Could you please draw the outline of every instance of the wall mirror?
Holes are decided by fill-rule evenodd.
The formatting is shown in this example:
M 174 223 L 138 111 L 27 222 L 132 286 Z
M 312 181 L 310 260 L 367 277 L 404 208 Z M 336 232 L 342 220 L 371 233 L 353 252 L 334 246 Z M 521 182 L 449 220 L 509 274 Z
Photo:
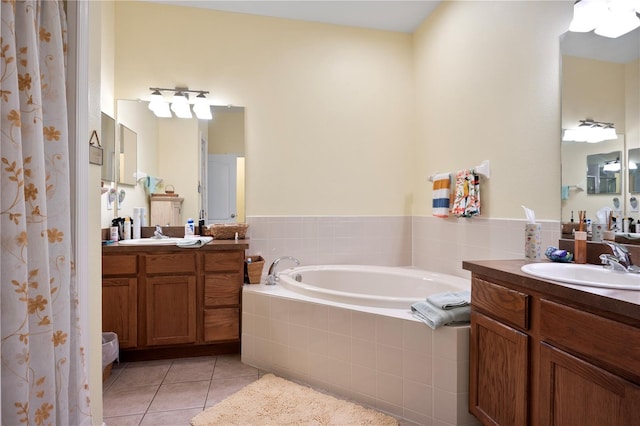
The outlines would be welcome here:
M 120 145 L 118 165 L 118 183 L 126 185 L 136 185 L 137 150 L 137 133 L 131 129 L 121 124 L 120 127 Z
M 621 168 L 621 151 L 615 151 L 613 152 L 587 155 L 587 175 L 586 179 L 587 185 L 587 194 L 621 194 L 621 177 L 622 173 Z
M 632 194 L 640 194 L 640 148 L 628 149 L 628 167 L 629 175 L 628 173 L 629 191 Z
M 103 163 L 101 169 L 101 180 L 109 182 L 115 182 L 115 164 L 116 124 L 115 119 L 103 112 L 101 115 L 101 133 L 100 140 L 103 150 Z
M 588 218 L 595 219 L 595 213 L 603 207 L 610 207 L 619 218 L 638 217 L 638 213 L 632 210 L 632 172 L 628 167 L 627 157 L 632 155 L 630 151 L 640 147 L 640 28 L 615 39 L 597 36 L 593 32 L 587 33 L 567 32 L 560 37 L 561 68 L 562 130 L 576 127 L 581 120 L 590 119 L 614 124 L 618 138 L 595 143 L 561 141 L 561 167 L 562 173 L 561 194 L 562 203 L 561 222 L 569 222 L 573 213 L 586 209 Z M 615 161 L 619 161 L 619 171 L 614 171 L 618 166 Z
M 181 215 L 183 221 L 190 217 L 197 220 L 204 214 L 208 223 L 244 222 L 244 169 L 245 143 L 244 108 L 233 106 L 212 106 L 213 120 L 170 118 L 158 118 L 148 108 L 148 102 L 136 100 L 117 100 L 116 115 L 117 122 L 136 135 L 138 156 L 136 167 L 123 173 L 132 178 L 131 183 L 123 187 L 127 192 L 126 203 L 113 211 L 102 207 L 102 226 L 114 217 L 124 217 L 132 214 L 133 207 L 147 207 L 147 218 L 150 218 L 150 193 L 163 194 L 169 185 L 180 198 L 184 198 Z M 211 159 L 224 159 L 220 167 L 211 163 Z

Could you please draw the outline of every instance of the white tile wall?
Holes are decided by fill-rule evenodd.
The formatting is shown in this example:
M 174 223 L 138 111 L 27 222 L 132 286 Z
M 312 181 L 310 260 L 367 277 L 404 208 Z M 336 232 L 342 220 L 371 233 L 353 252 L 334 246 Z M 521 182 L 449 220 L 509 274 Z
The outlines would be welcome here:
M 334 392 L 423 425 L 473 425 L 478 423 L 468 412 L 468 327 L 445 327 L 434 332 L 424 324 L 307 302 L 293 301 L 245 291 L 243 301 L 242 362 Z M 272 261 L 279 256 L 290 255 L 299 259 L 303 265 L 322 264 L 358 264 L 408 266 L 465 277 L 470 274 L 462 269 L 462 260 L 524 258 L 524 220 L 508 219 L 409 217 L 337 217 L 248 217 L 250 246 L 247 254 L 265 257 L 264 275 Z M 542 221 L 542 252 L 549 245 L 557 246 L 561 225 L 556 221 Z
M 428 216 L 404 217 L 353 217 L 349 216 L 319 217 L 265 217 L 251 216 L 246 218 L 249 225 L 250 248 L 247 253 L 253 255 L 262 255 L 265 259 L 264 273 L 275 258 L 288 254 L 299 259 L 303 265 L 324 264 L 358 264 L 400 266 L 412 266 L 432 271 L 468 277 L 468 272 L 462 269 L 462 260 L 524 258 L 524 219 L 449 218 L 445 219 Z M 558 221 L 542 221 L 542 252 L 549 245 L 557 246 L 560 235 L 560 225 Z
M 342 396 L 423 425 L 475 425 L 479 423 L 468 413 L 468 349 L 469 327 L 444 327 L 435 331 L 418 322 L 284 298 L 254 291 L 255 287 L 246 286 L 243 295 L 242 361 L 247 364 L 336 393 Z

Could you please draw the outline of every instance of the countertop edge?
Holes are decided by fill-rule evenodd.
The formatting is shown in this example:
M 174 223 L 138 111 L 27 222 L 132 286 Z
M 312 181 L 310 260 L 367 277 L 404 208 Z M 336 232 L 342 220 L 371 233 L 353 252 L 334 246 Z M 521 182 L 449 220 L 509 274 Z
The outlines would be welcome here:
M 520 268 L 524 265 L 532 263 L 550 262 L 544 259 L 538 262 L 518 259 L 510 259 L 508 260 L 483 260 L 463 261 L 463 268 L 475 274 L 481 275 L 516 286 L 522 289 L 544 294 L 587 307 L 599 312 L 607 312 L 615 316 L 625 316 L 633 323 L 640 324 L 640 291 L 611 289 L 574 285 L 537 278 L 522 272 Z

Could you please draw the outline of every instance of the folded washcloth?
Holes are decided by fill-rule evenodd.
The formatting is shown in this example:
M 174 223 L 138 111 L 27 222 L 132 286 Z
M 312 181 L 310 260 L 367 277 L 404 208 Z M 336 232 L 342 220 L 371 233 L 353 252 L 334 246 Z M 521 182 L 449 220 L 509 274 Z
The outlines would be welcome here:
M 462 323 L 470 321 L 470 306 L 458 307 L 446 310 L 441 309 L 426 301 L 415 302 L 411 307 L 412 313 L 419 319 L 426 323 L 430 328 L 435 329 L 441 326 L 454 323 Z
M 442 293 L 437 294 L 427 297 L 427 301 L 431 303 L 431 304 L 444 310 L 448 310 L 453 308 L 467 306 L 470 304 L 471 294 L 470 290 L 460 290 L 462 291 L 453 292 L 449 291 Z
M 433 176 L 433 200 L 432 202 L 433 216 L 445 218 L 449 216 L 450 188 L 450 173 L 443 173 L 441 174 L 437 174 Z
M 569 199 L 570 187 L 567 185 L 565 185 L 561 187 L 561 200 L 567 200 Z
M 473 170 L 463 170 L 456 173 L 455 184 L 455 196 L 451 211 L 456 217 L 471 217 L 480 214 L 480 193 L 479 176 L 475 174 Z
M 197 237 L 191 237 L 185 238 L 177 243 L 175 244 L 179 247 L 186 248 L 198 248 L 208 243 L 213 240 L 213 237 L 207 236 L 201 236 Z

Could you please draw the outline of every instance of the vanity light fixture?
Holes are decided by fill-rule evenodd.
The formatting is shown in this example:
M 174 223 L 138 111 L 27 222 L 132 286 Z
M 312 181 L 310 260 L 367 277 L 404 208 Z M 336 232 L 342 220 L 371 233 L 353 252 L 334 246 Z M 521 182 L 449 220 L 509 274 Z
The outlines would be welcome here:
M 640 3 L 637 1 L 623 0 L 580 0 L 574 4 L 574 15 L 568 31 L 577 32 L 588 32 L 593 31 L 598 35 L 610 38 L 617 38 L 640 27 L 640 20 L 636 14 L 640 14 Z
M 619 159 L 611 161 L 609 161 L 605 163 L 603 167 L 603 171 L 608 171 L 615 172 L 620 171 L 621 167 Z
M 198 94 L 194 99 L 193 111 L 198 119 L 208 120 L 212 119 L 211 109 L 211 105 L 206 97 L 209 92 L 200 90 L 191 90 L 180 88 L 171 89 L 161 88 L 149 88 L 152 92 L 149 108 L 157 117 L 169 118 L 172 116 L 171 111 L 179 118 L 192 118 L 191 108 L 189 101 L 189 93 L 196 93 Z M 164 99 L 162 92 L 173 92 L 174 94 L 170 103 Z
M 198 119 L 208 120 L 212 120 L 211 106 L 208 101 L 204 93 L 200 92 L 195 98 L 194 103 L 193 110 L 196 115 Z
M 165 101 L 160 91 L 154 90 L 152 93 L 150 102 L 148 108 L 153 111 L 156 116 L 163 118 L 171 118 L 171 113 L 169 104 Z
M 171 106 L 171 110 L 175 113 L 178 118 L 192 118 L 191 110 L 190 109 L 188 99 L 188 94 L 178 91 L 173 95 Z
M 596 143 L 608 140 L 613 140 L 617 139 L 616 131 L 613 123 L 597 122 L 591 119 L 584 120 L 580 120 L 580 124 L 577 128 L 569 129 L 565 129 L 562 140 L 565 141 L 571 141 L 592 143 Z

